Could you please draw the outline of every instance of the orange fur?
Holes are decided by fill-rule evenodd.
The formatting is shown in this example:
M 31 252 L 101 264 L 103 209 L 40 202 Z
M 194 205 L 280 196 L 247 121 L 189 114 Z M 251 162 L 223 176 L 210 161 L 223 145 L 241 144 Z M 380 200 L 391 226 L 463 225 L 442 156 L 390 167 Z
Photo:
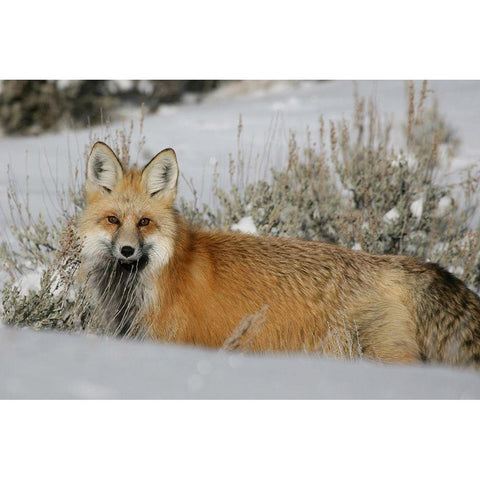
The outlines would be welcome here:
M 148 192 L 145 170 L 125 170 L 111 190 L 100 189 L 87 180 L 87 205 L 80 222 L 80 229 L 87 241 L 95 244 L 95 235 L 111 238 L 113 243 L 124 237 L 140 245 L 166 241 L 170 242 L 162 251 L 166 258 L 151 261 L 137 276 L 141 289 L 137 320 L 154 339 L 220 348 L 242 318 L 267 306 L 266 323 L 249 345 L 252 351 L 320 351 L 330 354 L 349 351 L 351 356 L 362 355 L 379 360 L 408 362 L 431 359 L 475 364 L 477 352 L 463 349 L 468 339 L 477 335 L 480 315 L 480 301 L 462 283 L 436 266 L 406 256 L 382 256 L 353 251 L 328 243 L 234 233 L 205 231 L 188 226 L 173 207 L 176 191 L 176 178 L 167 176 L 173 163 L 165 163 L 165 171 L 153 164 L 162 175 L 153 178 Z M 468 333 L 460 335 L 458 351 L 452 352 L 440 344 L 432 347 L 432 340 L 446 325 L 434 327 L 435 319 L 429 317 L 429 310 L 442 312 L 454 322 L 468 314 L 472 318 Z M 436 290 L 440 287 L 461 300 L 464 310 L 443 305 Z M 105 220 L 109 214 L 121 219 L 121 225 L 111 225 Z M 144 216 L 152 220 L 148 227 L 138 227 L 138 222 Z M 159 192 L 151 192 L 164 181 L 170 186 Z M 87 258 L 84 274 L 92 267 Z M 99 261 L 108 261 L 101 254 Z

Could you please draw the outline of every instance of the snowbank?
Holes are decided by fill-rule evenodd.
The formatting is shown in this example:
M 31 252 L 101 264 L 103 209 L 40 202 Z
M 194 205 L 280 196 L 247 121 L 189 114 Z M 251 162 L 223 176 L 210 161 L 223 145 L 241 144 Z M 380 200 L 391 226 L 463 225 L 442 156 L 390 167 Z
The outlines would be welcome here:
M 0 332 L 0 398 L 110 398 L 159 398 L 178 399 L 183 398 L 214 399 L 342 399 L 351 398 L 374 399 L 393 399 L 480 398 L 480 375 L 474 372 L 450 368 L 430 366 L 387 366 L 365 361 L 349 362 L 304 355 L 248 355 L 214 351 L 186 346 L 146 343 L 50 332 L 40 332 L 2 328 Z

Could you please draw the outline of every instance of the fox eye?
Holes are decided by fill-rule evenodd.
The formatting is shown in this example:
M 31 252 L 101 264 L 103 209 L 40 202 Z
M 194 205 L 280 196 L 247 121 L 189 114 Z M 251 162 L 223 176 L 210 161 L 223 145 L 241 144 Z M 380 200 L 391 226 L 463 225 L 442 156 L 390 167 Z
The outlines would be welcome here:
M 149 225 L 150 221 L 150 219 L 148 218 L 141 218 L 138 223 L 138 226 L 141 227 Z
M 116 225 L 120 224 L 120 220 L 117 217 L 113 216 L 108 216 L 107 219 L 109 223 L 114 224 L 118 224 Z

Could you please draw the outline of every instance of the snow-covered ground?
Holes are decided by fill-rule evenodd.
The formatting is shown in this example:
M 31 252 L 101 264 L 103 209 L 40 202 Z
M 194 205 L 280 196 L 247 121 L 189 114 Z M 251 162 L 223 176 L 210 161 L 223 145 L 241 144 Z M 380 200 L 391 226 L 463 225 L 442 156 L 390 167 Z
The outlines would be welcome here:
M 0 398 L 149 398 L 290 399 L 333 398 L 399 399 L 480 398 L 480 375 L 474 372 L 448 368 L 413 366 L 387 366 L 365 361 L 352 363 L 304 355 L 246 355 L 164 344 L 142 343 L 95 337 L 4 328 L 0 332 Z
M 0 333 L 0 397 L 74 397 L 257 398 L 480 398 L 480 377 L 477 373 L 436 367 L 416 367 L 384 366 L 365 362 L 347 363 L 313 357 L 280 355 L 248 356 L 207 351 L 185 346 L 157 345 L 1 328 Z M 276 82 L 259 85 L 230 85 L 211 94 L 200 104 L 190 102 L 161 108 L 156 114 L 147 116 L 144 125 L 146 144 L 137 159 L 141 164 L 163 148 L 170 146 L 176 150 L 182 174 L 192 180 L 203 201 L 211 201 L 209 192 L 214 164 L 226 173 L 229 154 L 237 151 L 237 128 L 240 114 L 243 126 L 242 148 L 256 164 L 248 172 L 252 179 L 265 175 L 269 167 L 281 160 L 288 146 L 288 132 L 293 129 L 303 138 L 307 124 L 314 132 L 320 115 L 333 120 L 353 115 L 353 83 L 341 81 L 329 82 Z M 8 218 L 7 185 L 7 164 L 22 195 L 25 191 L 25 177 L 29 176 L 30 205 L 34 214 L 42 212 L 49 222 L 56 216 L 55 191 L 67 183 L 78 158 L 83 159 L 89 131 L 69 131 L 32 137 L 0 138 L 0 226 L 0 241 L 6 239 Z M 440 109 L 463 138 L 459 154 L 447 171 L 451 175 L 480 159 L 480 81 L 437 81 L 429 83 L 439 99 Z M 393 114 L 397 124 L 405 119 L 406 99 L 405 83 L 400 81 L 358 82 L 360 94 L 374 95 L 380 113 Z M 186 183 L 181 181 L 179 195 L 192 197 Z M 139 118 L 139 111 L 125 111 L 126 119 Z

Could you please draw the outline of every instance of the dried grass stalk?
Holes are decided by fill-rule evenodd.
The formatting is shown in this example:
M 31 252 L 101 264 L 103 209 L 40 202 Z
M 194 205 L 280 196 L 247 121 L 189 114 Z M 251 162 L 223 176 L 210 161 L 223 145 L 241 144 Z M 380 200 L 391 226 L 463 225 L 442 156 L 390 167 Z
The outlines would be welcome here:
M 266 313 L 268 309 L 267 304 L 254 314 L 245 316 L 235 328 L 232 333 L 223 344 L 222 349 L 229 351 L 244 351 L 248 346 L 252 339 L 258 334 L 266 320 Z

